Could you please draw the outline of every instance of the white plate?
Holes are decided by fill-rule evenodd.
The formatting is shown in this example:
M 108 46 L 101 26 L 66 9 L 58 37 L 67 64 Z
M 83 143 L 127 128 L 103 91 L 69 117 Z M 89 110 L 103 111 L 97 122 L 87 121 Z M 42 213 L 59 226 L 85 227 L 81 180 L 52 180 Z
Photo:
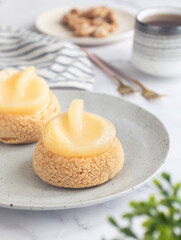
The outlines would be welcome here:
M 99 186 L 81 190 L 65 189 L 52 186 L 44 182 L 35 175 L 32 165 L 32 155 L 36 144 L 18 145 L 7 145 L 0 143 L 0 207 L 11 207 L 19 209 L 40 210 L 49 210 L 82 207 L 100 203 L 123 195 L 140 186 L 151 178 L 160 168 L 164 164 L 169 148 L 169 139 L 167 131 L 161 122 L 154 116 L 138 106 L 118 98 L 106 95 L 74 90 L 74 91 L 55 90 L 54 92 L 57 96 L 61 105 L 63 113 L 67 110 L 70 103 L 74 98 L 81 98 L 85 100 L 85 107 L 86 111 L 97 113 L 109 119 L 114 123 L 117 130 L 117 135 L 123 146 L 125 154 L 125 163 L 123 169 L 119 172 L 115 178 Z
M 104 38 L 82 37 L 76 37 L 74 36 L 72 31 L 71 31 L 61 24 L 61 20 L 64 14 L 70 11 L 73 8 L 63 8 L 59 9 L 55 9 L 44 13 L 38 17 L 35 23 L 36 27 L 40 32 L 60 38 L 69 40 L 77 44 L 82 45 L 89 45 L 93 46 L 94 45 L 98 45 L 109 44 L 123 39 L 132 35 L 135 21 L 135 16 L 130 13 L 121 10 L 115 9 L 114 10 L 115 13 L 119 23 L 119 26 L 117 30 L 108 36 Z

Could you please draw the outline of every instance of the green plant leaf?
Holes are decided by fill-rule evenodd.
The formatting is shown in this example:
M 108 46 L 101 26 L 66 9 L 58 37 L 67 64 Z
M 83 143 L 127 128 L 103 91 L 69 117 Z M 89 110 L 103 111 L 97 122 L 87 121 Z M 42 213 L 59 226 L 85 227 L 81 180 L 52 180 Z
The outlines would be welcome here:
M 153 182 L 155 185 L 160 191 L 160 193 L 166 196 L 170 195 L 169 194 L 168 191 L 165 190 L 159 180 L 155 179 Z
M 171 183 L 171 178 L 170 174 L 163 172 L 161 175 L 161 177 L 165 179 L 168 183 Z
M 122 228 L 120 228 L 120 232 L 124 233 L 125 235 L 134 239 L 138 239 L 136 235 L 137 234 L 134 234 L 132 230 L 130 229 L 132 228 L 126 227 Z
M 177 195 L 179 190 L 181 190 L 181 183 L 179 183 L 175 184 L 175 186 L 173 188 L 173 194 L 174 196 Z
M 119 225 L 118 224 L 113 217 L 108 217 L 108 221 L 113 225 L 114 225 L 114 226 L 119 228 Z
M 159 192 L 158 194 L 152 195 L 149 197 L 147 201 L 131 201 L 130 204 L 131 212 L 126 213 L 122 216 L 127 222 L 127 226 L 123 227 L 111 217 L 109 217 L 109 222 L 116 227 L 120 234 L 124 237 L 128 237 L 134 239 L 138 239 L 137 234 L 132 229 L 132 223 L 142 217 L 145 219 L 142 223 L 143 231 L 142 240 L 181 240 L 181 198 L 180 194 L 181 186 L 181 182 L 177 183 L 174 186 L 172 183 L 170 174 L 166 173 L 162 173 L 161 177 L 164 179 L 160 181 L 156 179 L 153 182 L 157 188 Z M 168 183 L 165 187 L 165 180 Z

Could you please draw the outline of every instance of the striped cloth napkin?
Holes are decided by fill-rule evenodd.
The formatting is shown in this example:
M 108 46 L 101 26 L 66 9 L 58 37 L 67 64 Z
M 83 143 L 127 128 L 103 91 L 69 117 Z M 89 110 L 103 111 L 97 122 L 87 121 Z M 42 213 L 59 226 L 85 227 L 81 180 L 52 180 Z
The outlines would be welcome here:
M 32 65 L 36 67 L 37 73 L 41 76 L 46 80 L 50 87 L 73 87 L 88 90 L 92 90 L 94 81 L 94 74 L 92 65 L 88 58 L 82 50 L 76 45 L 70 42 L 59 40 L 55 38 L 34 32 L 31 32 L 27 30 L 19 29 L 12 27 L 6 27 L 0 26 L 0 69 L 11 68 L 17 68 L 21 70 L 25 69 L 26 66 Z

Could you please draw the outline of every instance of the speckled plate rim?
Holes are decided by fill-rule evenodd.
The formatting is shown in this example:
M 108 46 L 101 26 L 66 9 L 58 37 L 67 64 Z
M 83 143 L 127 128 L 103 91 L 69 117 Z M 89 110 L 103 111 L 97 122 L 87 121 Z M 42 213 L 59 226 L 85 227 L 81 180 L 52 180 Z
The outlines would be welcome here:
M 24 210 L 37 210 L 35 211 L 44 210 L 54 210 L 69 209 L 87 207 L 105 202 L 118 198 L 138 189 L 155 177 L 160 171 L 161 169 L 164 165 L 168 156 L 169 151 L 170 147 L 170 138 L 167 130 L 163 123 L 156 116 L 145 109 L 136 104 L 130 102 L 122 99 L 121 97 L 118 97 L 102 93 L 97 93 L 87 92 L 80 90 L 54 90 L 56 91 L 60 91 L 60 93 L 63 92 L 71 95 L 73 93 L 83 93 L 89 95 L 89 94 L 94 95 L 99 95 L 103 97 L 110 97 L 118 99 L 123 102 L 127 104 L 129 106 L 133 106 L 138 109 L 138 108 L 145 113 L 149 115 L 155 119 L 155 121 L 159 122 L 160 125 L 164 131 L 166 139 L 167 139 L 167 150 L 166 150 L 164 155 L 164 159 L 162 159 L 162 162 L 155 172 L 144 180 L 144 181 L 139 184 L 138 184 L 127 190 L 117 193 L 106 196 L 107 197 L 98 198 L 94 200 L 81 201 L 76 203 L 72 203 L 64 205 L 47 205 L 37 204 L 37 203 L 32 205 L 28 204 L 23 204 L 19 203 L 11 204 L 4 202 L 0 201 L 0 207 L 15 209 Z

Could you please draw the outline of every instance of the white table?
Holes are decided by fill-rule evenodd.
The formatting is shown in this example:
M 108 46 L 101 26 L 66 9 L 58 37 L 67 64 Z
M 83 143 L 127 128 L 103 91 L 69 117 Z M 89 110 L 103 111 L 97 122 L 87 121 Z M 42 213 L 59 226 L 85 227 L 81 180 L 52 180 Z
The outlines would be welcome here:
M 126 196 L 101 204 L 86 208 L 69 210 L 33 212 L 29 211 L 22 211 L 0 208 L 0 240 L 44 240 L 97 240 L 104 236 L 108 238 L 115 237 L 117 233 L 107 222 L 107 218 L 110 214 L 117 218 L 128 208 L 128 202 L 131 200 L 137 200 L 146 198 L 155 191 L 150 183 L 140 189 Z M 128 39 L 124 41 L 113 45 L 91 48 L 89 52 L 94 52 L 115 64 L 134 76 L 141 81 L 147 86 L 168 96 L 156 101 L 150 102 L 143 99 L 138 92 L 134 96 L 124 97 L 124 98 L 145 108 L 161 119 L 166 126 L 169 132 L 171 140 L 171 148 L 169 156 L 163 170 L 173 174 L 174 180 L 181 180 L 180 167 L 181 167 L 180 156 L 181 130 L 181 109 L 180 105 L 181 97 L 181 77 L 175 78 L 161 79 L 152 77 L 140 72 L 133 67 L 129 61 L 131 52 L 132 43 L 132 39 Z M 0 0 L 0 24 L 16 26 L 34 30 L 34 20 L 40 13 L 49 9 L 64 6 L 72 6 L 87 5 L 85 0 Z M 181 0 L 154 0 L 150 1 L 142 0 L 91 0 L 92 5 L 110 5 L 114 7 L 126 9 L 135 13 L 141 8 L 158 5 L 181 6 Z M 96 76 L 96 82 L 93 91 L 105 93 L 117 96 L 119 95 L 116 90 L 117 86 L 113 80 L 106 76 L 99 69 L 95 68 Z M 86 1 L 90 6 L 90 1 Z

